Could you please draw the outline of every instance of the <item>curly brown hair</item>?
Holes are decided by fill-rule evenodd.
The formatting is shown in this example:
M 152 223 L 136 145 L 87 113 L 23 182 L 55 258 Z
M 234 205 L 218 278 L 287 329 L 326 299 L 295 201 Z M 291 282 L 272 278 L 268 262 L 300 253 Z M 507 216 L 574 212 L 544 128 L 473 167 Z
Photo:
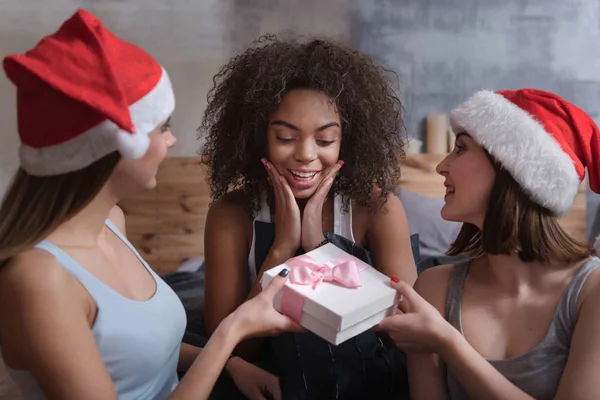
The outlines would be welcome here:
M 200 160 L 209 168 L 208 180 L 213 201 L 219 199 L 233 188 L 240 188 L 248 200 L 248 206 L 254 214 L 259 208 L 262 193 L 271 193 L 267 174 L 259 160 L 266 155 L 268 119 L 286 93 L 296 88 L 312 89 L 327 94 L 340 113 L 342 122 L 342 137 L 340 157 L 345 163 L 333 185 L 332 192 L 344 196 L 346 210 L 352 198 L 361 206 L 371 207 L 372 189 L 380 189 L 380 199 L 383 203 L 400 178 L 400 160 L 404 158 L 405 140 L 401 103 L 394 89 L 389 75 L 394 73 L 377 64 L 369 56 L 331 41 L 313 38 L 304 42 L 297 38 L 289 41 L 278 40 L 274 35 L 264 35 L 254 42 L 250 48 L 230 60 L 213 78 L 213 87 L 207 95 L 208 103 L 198 134 L 206 139 Z

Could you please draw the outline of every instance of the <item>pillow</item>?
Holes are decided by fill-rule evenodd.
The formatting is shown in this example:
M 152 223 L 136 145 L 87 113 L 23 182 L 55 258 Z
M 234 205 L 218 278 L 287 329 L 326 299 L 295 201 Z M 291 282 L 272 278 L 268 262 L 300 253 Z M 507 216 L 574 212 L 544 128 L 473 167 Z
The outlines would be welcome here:
M 398 188 L 394 192 L 403 204 L 406 214 L 410 231 L 419 235 L 419 246 L 421 257 L 423 258 L 444 256 L 451 243 L 455 240 L 462 224 L 444 220 L 441 216 L 441 209 L 445 203 L 443 199 L 424 196 L 414 192 Z

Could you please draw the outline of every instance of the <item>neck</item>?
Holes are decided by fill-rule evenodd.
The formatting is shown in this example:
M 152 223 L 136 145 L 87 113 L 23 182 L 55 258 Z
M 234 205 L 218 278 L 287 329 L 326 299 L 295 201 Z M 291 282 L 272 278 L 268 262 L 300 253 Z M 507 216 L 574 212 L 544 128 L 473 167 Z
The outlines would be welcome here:
M 300 211 L 300 214 L 303 215 L 303 212 L 309 199 L 297 199 L 296 197 L 296 200 L 298 207 Z
M 93 200 L 72 218 L 62 223 L 58 229 L 50 235 L 51 240 L 58 244 L 62 244 L 68 246 L 93 246 L 98 244 L 104 233 L 105 222 L 114 206 L 118 203 L 119 199 L 111 193 L 109 189 L 105 186 Z
M 501 286 L 512 292 L 519 292 L 524 289 L 530 287 L 543 287 L 549 282 L 549 278 L 559 275 L 563 275 L 569 272 L 564 269 L 556 269 L 549 265 L 538 262 L 524 262 L 515 254 L 513 255 L 488 255 L 483 257 L 481 261 L 487 264 L 486 273 L 489 282 L 495 285 Z

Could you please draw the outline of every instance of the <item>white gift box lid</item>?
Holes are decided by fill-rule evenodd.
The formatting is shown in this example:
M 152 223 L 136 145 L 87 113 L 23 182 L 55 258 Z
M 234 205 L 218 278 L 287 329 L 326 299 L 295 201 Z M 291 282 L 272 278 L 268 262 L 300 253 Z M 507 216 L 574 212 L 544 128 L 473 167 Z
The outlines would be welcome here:
M 361 281 L 361 287 L 355 288 L 347 288 L 335 282 L 321 282 L 312 293 L 305 285 L 295 285 L 288 281 L 285 285 L 301 293 L 308 293 L 304 301 L 303 314 L 308 314 L 313 318 L 328 326 L 338 333 L 375 315 L 399 303 L 399 293 L 389 285 L 390 278 L 371 267 L 360 273 Z M 350 255 L 333 244 L 327 244 L 305 254 L 321 264 L 334 259 Z M 290 268 L 284 263 L 265 272 L 262 277 L 261 284 L 263 288 L 284 268 Z M 275 299 L 275 309 L 280 310 L 282 291 Z

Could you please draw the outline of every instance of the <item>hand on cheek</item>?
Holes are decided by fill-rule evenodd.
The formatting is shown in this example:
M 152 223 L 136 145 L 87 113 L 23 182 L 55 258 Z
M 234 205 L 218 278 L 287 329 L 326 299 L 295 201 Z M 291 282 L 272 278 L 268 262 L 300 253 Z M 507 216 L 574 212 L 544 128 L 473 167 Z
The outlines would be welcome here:
M 340 161 L 335 164 L 326 170 L 320 183 L 312 197 L 307 201 L 302 218 L 301 241 L 302 248 L 307 252 L 316 248 L 325 238 L 323 234 L 322 223 L 322 218 L 323 206 L 328 197 L 328 194 L 337 175 L 340 169 L 343 165 L 343 161 Z

